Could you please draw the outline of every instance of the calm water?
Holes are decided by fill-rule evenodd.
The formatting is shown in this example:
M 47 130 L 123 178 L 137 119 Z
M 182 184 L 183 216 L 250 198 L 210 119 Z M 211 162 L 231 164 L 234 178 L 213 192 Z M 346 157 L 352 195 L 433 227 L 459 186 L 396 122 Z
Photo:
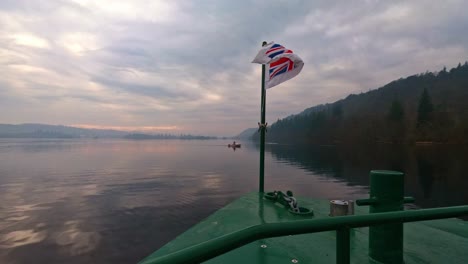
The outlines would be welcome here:
M 225 141 L 135 141 L 113 140 L 65 140 L 1 139 L 0 147 L 0 263 L 135 263 L 211 213 L 245 193 L 256 190 L 258 182 L 258 148 L 243 142 L 242 148 L 235 151 L 227 148 Z M 468 151 L 458 149 L 437 147 L 408 148 L 391 148 L 383 146 L 364 149 L 338 149 L 334 147 L 304 147 L 277 145 L 267 145 L 266 164 L 266 190 L 293 190 L 296 195 L 321 198 L 361 198 L 367 196 L 368 173 L 370 169 L 396 169 L 406 172 L 406 193 L 415 197 L 419 206 L 427 207 L 464 204 L 468 203 L 468 155 Z

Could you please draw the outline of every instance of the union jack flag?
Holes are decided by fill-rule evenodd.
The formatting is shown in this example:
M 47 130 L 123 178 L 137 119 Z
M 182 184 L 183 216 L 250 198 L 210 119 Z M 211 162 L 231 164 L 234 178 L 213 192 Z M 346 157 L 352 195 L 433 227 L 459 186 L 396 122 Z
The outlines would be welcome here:
M 272 59 L 276 56 L 285 53 L 293 53 L 293 51 L 286 48 L 279 44 L 274 44 L 264 53 L 271 59 Z
M 265 79 L 265 87 L 269 88 L 273 87 L 294 77 L 302 70 L 304 64 L 301 58 L 295 54 L 294 54 L 292 50 L 287 49 L 282 45 L 271 42 L 262 48 L 252 62 L 255 63 L 265 64 L 266 68 Z
M 270 63 L 269 71 L 269 75 L 270 79 L 271 79 L 278 75 L 285 73 L 294 69 L 294 62 L 290 59 L 286 57 L 283 57 L 279 59 Z
M 287 49 L 283 46 L 282 45 L 271 42 L 261 48 L 261 49 L 256 56 L 252 62 L 255 63 L 265 64 L 270 62 L 271 60 L 277 56 L 284 54 L 291 54 L 294 52 L 291 50 Z
M 285 53 L 279 55 L 273 59 L 270 63 L 266 64 L 266 70 L 267 70 L 265 78 L 265 86 L 267 89 L 273 87 L 294 77 L 299 74 L 302 69 L 304 64 L 301 58 L 295 54 L 291 53 Z

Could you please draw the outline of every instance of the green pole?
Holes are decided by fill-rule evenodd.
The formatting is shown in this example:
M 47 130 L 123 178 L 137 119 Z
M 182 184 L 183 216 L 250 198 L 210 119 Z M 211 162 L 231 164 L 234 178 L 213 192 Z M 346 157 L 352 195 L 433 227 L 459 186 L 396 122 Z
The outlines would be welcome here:
M 404 203 L 410 201 L 410 197 L 404 197 L 404 175 L 402 172 L 382 170 L 372 170 L 370 173 L 370 198 L 356 201 L 357 205 L 370 205 L 370 214 L 377 213 L 400 211 L 404 210 Z M 375 261 L 388 263 L 404 263 L 403 254 L 403 240 L 404 228 L 402 223 L 392 223 L 383 225 L 369 227 L 369 256 Z
M 350 262 L 350 228 L 348 228 L 347 226 L 337 229 L 336 234 L 336 263 L 339 264 L 349 264 Z
M 265 141 L 265 133 L 266 129 L 265 122 L 266 100 L 265 79 L 265 66 L 266 65 L 262 64 L 262 69 L 261 96 L 261 115 L 260 138 L 260 160 L 259 183 L 259 192 L 262 193 L 264 192 L 264 173 Z M 263 41 L 262 46 L 263 46 L 267 45 L 267 41 Z

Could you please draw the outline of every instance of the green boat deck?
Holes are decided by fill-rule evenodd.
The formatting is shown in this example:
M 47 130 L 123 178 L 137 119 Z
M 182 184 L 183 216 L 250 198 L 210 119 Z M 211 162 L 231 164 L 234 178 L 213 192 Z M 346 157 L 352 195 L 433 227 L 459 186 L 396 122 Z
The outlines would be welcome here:
M 309 219 L 317 219 L 330 218 L 328 214 L 330 209 L 329 201 L 303 198 L 298 198 L 299 205 L 314 210 L 314 216 L 303 216 L 290 213 L 281 205 L 265 199 L 258 193 L 250 193 L 229 204 L 193 227 L 145 259 L 149 260 L 237 231 L 259 224 L 285 222 Z M 256 241 L 214 258 L 203 263 L 336 263 L 336 231 L 327 231 L 317 233 L 271 238 Z M 458 219 L 444 219 L 409 223 L 404 224 L 404 263 L 442 263 L 450 260 L 451 263 L 468 263 L 468 223 Z M 351 263 L 376 263 L 368 258 L 368 228 L 353 228 L 351 232 L 350 246 L 351 258 Z M 368 207 L 355 206 L 355 215 L 368 214 Z

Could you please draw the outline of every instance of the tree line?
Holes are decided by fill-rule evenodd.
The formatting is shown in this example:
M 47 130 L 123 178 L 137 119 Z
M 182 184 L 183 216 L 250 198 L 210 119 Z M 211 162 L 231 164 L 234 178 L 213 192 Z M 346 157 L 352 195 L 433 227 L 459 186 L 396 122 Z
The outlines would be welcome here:
M 267 134 L 267 141 L 295 143 L 334 144 L 373 143 L 377 142 L 402 144 L 419 142 L 432 143 L 468 143 L 468 61 L 448 71 L 445 67 L 440 72 L 428 72 L 411 76 L 394 81 L 380 88 L 358 95 L 352 94 L 345 98 L 334 103 L 312 107 L 299 114 L 279 120 L 272 125 Z

